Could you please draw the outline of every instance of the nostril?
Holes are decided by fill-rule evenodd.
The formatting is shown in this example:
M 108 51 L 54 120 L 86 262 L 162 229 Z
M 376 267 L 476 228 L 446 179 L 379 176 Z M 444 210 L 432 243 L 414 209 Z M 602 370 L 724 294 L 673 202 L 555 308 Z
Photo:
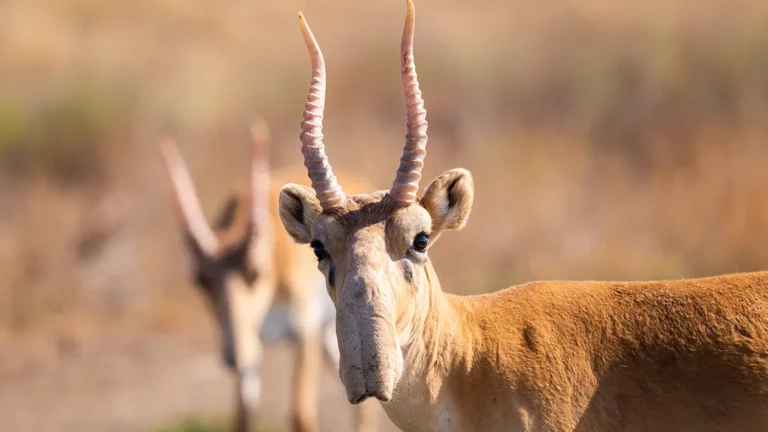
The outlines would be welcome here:
M 369 398 L 375 398 L 383 402 L 389 402 L 391 398 L 388 396 L 380 392 L 374 393 L 365 393 L 361 395 L 355 399 L 349 400 L 353 404 L 358 404 L 363 402 Z
M 236 368 L 236 361 L 235 357 L 234 352 L 233 350 L 224 350 L 223 355 L 223 360 L 225 364 L 228 368 L 232 369 Z

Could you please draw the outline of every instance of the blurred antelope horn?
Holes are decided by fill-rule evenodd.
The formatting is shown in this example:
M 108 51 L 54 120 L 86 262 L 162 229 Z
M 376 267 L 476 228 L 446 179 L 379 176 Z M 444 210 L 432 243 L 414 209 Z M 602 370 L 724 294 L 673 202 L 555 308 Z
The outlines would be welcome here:
M 188 233 L 204 254 L 213 255 L 218 248 L 218 241 L 215 234 L 207 222 L 186 165 L 173 140 L 166 137 L 161 139 L 158 145 L 160 151 L 170 179 L 177 207 Z
M 259 223 L 264 220 L 269 209 L 269 199 L 268 195 L 270 179 L 268 163 L 268 156 L 270 137 L 270 132 L 266 121 L 259 117 L 251 125 L 250 130 L 252 139 L 251 162 L 248 200 L 250 200 L 250 222 L 258 227 Z
M 302 131 L 300 136 L 305 163 L 311 183 L 320 202 L 322 208 L 326 211 L 343 207 L 345 196 L 334 175 L 325 152 L 325 147 L 323 143 L 322 125 L 326 88 L 326 75 L 324 58 L 318 44 L 307 23 L 301 11 L 298 16 L 300 26 L 304 40 L 310 55 L 312 67 L 312 77 L 301 125 Z
M 426 112 L 418 82 L 413 53 L 413 46 L 415 22 L 415 11 L 413 1 L 407 0 L 407 14 L 401 44 L 401 67 L 402 85 L 405 98 L 407 123 L 406 140 L 398 171 L 390 193 L 398 204 L 402 206 L 408 206 L 416 201 L 419 184 L 426 154 L 427 130 Z

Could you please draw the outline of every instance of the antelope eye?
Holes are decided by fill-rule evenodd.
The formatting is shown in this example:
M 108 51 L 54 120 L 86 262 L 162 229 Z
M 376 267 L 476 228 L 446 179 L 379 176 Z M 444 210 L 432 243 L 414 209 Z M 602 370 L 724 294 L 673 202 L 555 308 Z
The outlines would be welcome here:
M 315 240 L 310 245 L 312 248 L 314 253 L 318 260 L 322 260 L 323 258 L 327 256 L 324 245 L 319 241 Z
M 413 242 L 413 246 L 416 251 L 421 252 L 425 252 L 428 245 L 429 237 L 426 233 L 421 233 L 416 235 Z

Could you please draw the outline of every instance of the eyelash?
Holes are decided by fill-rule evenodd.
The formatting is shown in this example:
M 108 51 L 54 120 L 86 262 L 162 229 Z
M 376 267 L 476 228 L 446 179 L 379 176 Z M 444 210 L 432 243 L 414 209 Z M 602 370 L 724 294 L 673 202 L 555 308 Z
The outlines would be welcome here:
M 328 277 L 329 285 L 334 288 L 335 288 L 335 268 L 332 263 L 328 272 Z

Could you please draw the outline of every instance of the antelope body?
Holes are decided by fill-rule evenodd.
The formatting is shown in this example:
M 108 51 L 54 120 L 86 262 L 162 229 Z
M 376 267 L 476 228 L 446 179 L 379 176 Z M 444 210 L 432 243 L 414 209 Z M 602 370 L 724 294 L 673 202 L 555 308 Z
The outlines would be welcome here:
M 290 168 L 269 172 L 264 148 L 267 140 L 266 125 L 255 129 L 250 181 L 243 194 L 231 196 L 224 206 L 216 224 L 212 229 L 206 221 L 185 164 L 174 143 L 166 139 L 161 144 L 161 151 L 169 173 L 193 261 L 194 280 L 205 295 L 217 320 L 221 336 L 222 357 L 225 363 L 237 375 L 236 408 L 237 414 L 234 429 L 240 431 L 251 430 L 261 394 L 260 371 L 263 345 L 291 339 L 298 343 L 298 355 L 294 379 L 293 414 L 295 431 L 313 431 L 317 429 L 318 383 L 322 356 L 337 366 L 339 356 L 335 332 L 334 308 L 326 294 L 322 275 L 316 270 L 315 260 L 308 247 L 297 245 L 282 229 L 276 229 L 277 211 L 269 202 L 276 202 L 279 190 L 271 185 L 303 177 L 303 168 Z M 375 405 L 358 409 L 358 431 L 375 430 Z M 358 178 L 347 178 L 355 187 L 365 187 L 366 183 Z
M 365 195 L 345 196 L 325 157 L 320 123 L 303 124 L 302 149 L 307 166 L 314 166 L 312 188 L 293 184 L 284 185 L 279 201 L 282 224 L 295 240 L 312 245 L 336 309 L 336 328 L 340 352 L 340 375 L 351 404 L 377 397 L 392 421 L 405 431 L 768 431 L 768 273 L 749 273 L 688 280 L 645 282 L 534 282 L 486 295 L 463 297 L 443 293 L 427 252 L 443 231 L 464 227 L 474 199 L 471 173 L 460 168 L 446 172 L 434 179 L 420 199 L 416 197 L 426 146 L 426 117 L 413 63 L 414 8 L 409 0 L 401 56 L 408 131 L 403 155 L 392 189 Z M 299 17 L 316 71 L 304 118 L 323 118 L 317 90 L 324 87 L 321 53 L 304 19 Z

